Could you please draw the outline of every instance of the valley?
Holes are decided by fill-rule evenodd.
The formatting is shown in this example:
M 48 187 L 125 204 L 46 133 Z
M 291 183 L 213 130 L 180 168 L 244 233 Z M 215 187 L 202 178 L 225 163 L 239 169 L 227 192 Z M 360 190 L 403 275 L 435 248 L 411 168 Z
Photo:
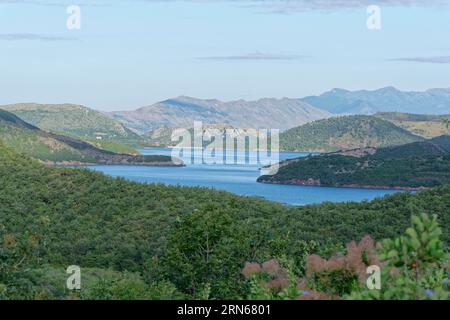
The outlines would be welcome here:
M 358 188 L 338 189 L 332 187 L 328 188 L 324 187 L 319 189 L 311 186 L 302 187 L 291 185 L 269 184 L 258 183 L 257 179 L 261 176 L 260 166 L 256 164 L 237 164 L 233 165 L 219 164 L 201 164 L 201 159 L 196 159 L 195 164 L 185 163 L 185 167 L 144 167 L 122 166 L 93 166 L 89 169 L 114 177 L 142 183 L 153 183 L 174 186 L 199 187 L 228 192 L 245 197 L 254 197 L 291 206 L 301 206 L 326 202 L 362 201 L 369 200 L 395 193 L 395 190 L 387 190 L 377 189 L 371 190 Z M 143 154 L 150 155 L 170 155 L 172 149 L 146 148 L 139 151 Z M 278 156 L 281 161 L 294 158 L 308 156 L 310 153 L 302 153 L 280 152 Z M 250 152 L 250 157 L 256 157 L 255 152 Z
M 216 134 L 225 138 L 227 129 L 233 132 L 232 139 L 247 134 L 244 126 L 258 123 L 258 118 L 239 119 L 225 108 L 259 108 L 259 103 L 240 103 L 236 106 L 184 97 L 133 113 L 103 114 L 81 106 L 21 104 L 0 109 L 0 221 L 3 244 L 0 248 L 0 299 L 65 299 L 67 294 L 61 287 L 67 265 L 82 265 L 85 282 L 81 291 L 72 293 L 78 299 L 200 299 L 207 289 L 209 299 L 243 299 L 261 296 L 257 288 L 250 289 L 246 268 L 274 268 L 298 275 L 298 286 L 304 286 L 299 277 L 308 277 L 312 259 L 323 256 L 333 261 L 339 256 L 376 241 L 399 236 L 410 224 L 411 214 L 426 225 L 432 215 L 434 229 L 439 222 L 443 233 L 429 241 L 445 249 L 449 246 L 450 137 L 447 133 L 447 115 L 420 115 L 393 113 L 360 114 L 352 115 L 334 114 L 291 100 L 262 100 L 262 108 L 274 108 L 263 124 L 283 126 L 280 137 L 279 170 L 272 175 L 258 161 L 235 164 L 205 163 L 204 154 L 210 152 L 208 141 Z M 204 144 L 191 155 L 201 158 L 185 163 L 175 157 L 171 148 L 162 148 L 171 144 L 172 125 L 184 125 L 192 135 L 192 119 L 213 121 L 202 128 Z M 346 299 L 367 293 L 355 288 L 340 291 L 333 286 L 307 284 L 316 296 Z M 273 120 L 279 112 L 286 113 L 286 107 L 294 113 L 301 110 L 300 116 Z M 235 150 L 247 159 L 260 159 L 256 150 Z M 287 292 L 285 287 L 264 294 L 272 300 Z M 160 107 L 175 113 L 162 115 L 155 112 Z M 291 298 L 298 298 L 299 289 L 291 292 Z M 278 265 L 284 259 L 288 259 L 288 264 Z M 18 256 L 23 262 L 16 267 Z
M 292 259 L 292 271 L 303 275 L 310 254 L 326 255 L 330 252 L 342 252 L 344 244 L 354 239 L 360 239 L 368 234 L 377 241 L 398 236 L 410 225 L 411 214 L 423 212 L 436 215 L 442 228 L 441 241 L 447 248 L 450 240 L 449 226 L 450 190 L 449 185 L 414 194 L 401 193 L 367 202 L 326 203 L 301 207 L 289 207 L 255 198 L 238 196 L 228 193 L 196 187 L 184 187 L 144 184 L 111 178 L 99 173 L 76 169 L 50 168 L 17 154 L 0 143 L 0 226 L 4 245 L 0 246 L 0 297 L 10 299 L 65 299 L 67 294 L 60 284 L 66 265 L 82 265 L 87 279 L 78 297 L 84 299 L 194 299 L 202 294 L 205 286 L 209 287 L 209 298 L 219 299 L 244 298 L 250 295 L 247 281 L 240 272 L 247 261 L 266 261 L 268 257 L 279 257 L 288 253 Z M 215 249 L 204 259 L 206 242 Z M 205 231 L 211 236 L 212 242 L 204 238 Z M 18 266 L 17 259 L 22 259 Z
M 363 311 L 382 310 L 378 305 L 403 302 L 402 316 L 436 313 L 450 298 L 450 0 L 419 1 L 415 0 L 234 0 L 222 1 L 98 0 L 92 1 L 0 0 L 0 312 L 16 316 L 23 312 L 46 318 L 98 314 L 105 318 L 105 310 L 128 318 L 140 308 L 152 318 L 177 319 L 287 319 L 310 312 L 316 317 L 366 317 L 354 308 L 365 300 Z

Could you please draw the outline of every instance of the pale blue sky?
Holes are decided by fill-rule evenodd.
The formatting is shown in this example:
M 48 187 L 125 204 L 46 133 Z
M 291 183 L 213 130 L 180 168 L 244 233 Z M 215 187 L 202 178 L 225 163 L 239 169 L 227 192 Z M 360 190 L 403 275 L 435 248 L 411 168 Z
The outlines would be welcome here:
M 404 90 L 422 90 L 434 87 L 450 87 L 450 8 L 445 6 L 413 5 L 422 2 L 413 0 L 381 1 L 382 17 L 382 31 L 370 31 L 366 28 L 367 4 L 381 2 L 364 0 L 312 1 L 307 7 L 304 1 L 190 1 L 96 0 L 80 3 L 82 12 L 81 30 L 68 31 L 66 27 L 66 6 L 77 1 L 39 0 L 0 0 L 0 104 L 22 102 L 59 103 L 65 102 L 78 103 L 104 110 L 132 109 L 180 95 L 227 100 L 269 97 L 299 97 L 320 93 L 335 87 L 350 89 L 373 89 L 391 85 Z M 406 5 L 389 6 L 390 1 Z M 422 1 L 434 4 L 447 1 Z

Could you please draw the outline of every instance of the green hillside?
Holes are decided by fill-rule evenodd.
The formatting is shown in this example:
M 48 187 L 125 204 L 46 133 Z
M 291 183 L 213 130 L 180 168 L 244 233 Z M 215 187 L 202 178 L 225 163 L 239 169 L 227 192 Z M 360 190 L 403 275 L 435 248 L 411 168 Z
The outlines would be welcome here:
M 380 118 L 391 122 L 396 125 L 409 131 L 414 134 L 427 138 L 432 138 L 437 137 L 442 135 L 446 135 L 450 134 L 450 129 L 449 125 L 450 121 L 450 115 L 435 115 L 417 114 L 413 114 L 394 112 L 375 113 L 375 116 Z
M 1 109 L 0 112 L 0 139 L 8 146 L 12 148 L 17 152 L 43 161 L 60 162 L 67 161 L 71 162 L 92 163 L 96 162 L 95 158 L 85 154 L 73 147 L 58 140 L 35 127 L 24 122 L 14 115 Z
M 22 120 L 15 115 L 7 111 L 0 109 L 0 139 L 6 145 L 10 147 L 18 153 L 46 162 L 57 164 L 152 164 L 164 163 L 170 166 L 171 162 L 171 157 L 155 156 L 146 156 L 123 154 L 119 154 L 97 148 L 86 142 L 70 137 L 55 134 L 44 131 Z
M 33 104 L 13 104 L 15 105 L 0 106 L 0 108 L 12 112 L 25 121 L 41 129 L 58 134 L 75 137 L 88 142 L 100 148 L 114 152 L 127 153 L 135 152 L 136 148 L 144 143 L 143 139 L 137 134 L 126 128 L 119 122 L 102 113 L 80 105 L 66 104 L 55 105 Z
M 450 183 L 450 136 L 443 136 L 430 140 L 416 142 L 404 145 L 378 149 L 375 154 L 367 154 L 360 157 L 351 156 L 339 153 L 333 153 L 292 160 L 283 163 L 277 174 L 270 176 L 262 176 L 257 180 L 261 182 L 307 185 L 361 187 L 412 188 L 428 188 Z
M 423 138 L 417 136 L 403 129 L 396 126 L 388 121 L 371 116 L 359 116 L 344 116 L 315 121 L 283 132 L 280 136 L 280 149 L 287 151 L 328 152 L 369 147 L 384 147 L 408 143 L 423 140 Z
M 78 294 L 82 299 L 114 299 L 237 298 L 249 296 L 251 288 L 240 272 L 246 261 L 262 262 L 272 258 L 291 259 L 293 270 L 300 275 L 304 274 L 306 257 L 312 253 L 328 256 L 334 252 L 343 250 L 344 243 L 370 234 L 375 240 L 398 236 L 410 225 L 410 215 L 424 212 L 437 215 L 443 230 L 442 238 L 446 247 L 450 244 L 450 186 L 413 194 L 403 193 L 365 203 L 326 204 L 294 208 L 259 200 L 201 188 L 187 188 L 140 184 L 111 178 L 89 170 L 49 168 L 17 154 L 0 143 L 0 270 L 0 299 L 68 299 L 68 293 L 62 289 L 65 283 L 64 270 L 70 265 L 80 265 L 87 281 Z

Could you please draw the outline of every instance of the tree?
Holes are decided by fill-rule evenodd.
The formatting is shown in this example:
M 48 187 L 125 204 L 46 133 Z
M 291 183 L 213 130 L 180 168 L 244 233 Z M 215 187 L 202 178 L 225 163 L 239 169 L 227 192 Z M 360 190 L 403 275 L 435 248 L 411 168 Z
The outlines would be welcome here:
M 192 296 L 202 298 L 237 297 L 240 291 L 239 280 L 239 267 L 245 260 L 245 254 L 249 251 L 242 248 L 246 243 L 244 234 L 233 221 L 229 211 L 214 205 L 207 205 L 179 220 L 168 241 L 166 255 L 163 259 L 163 264 L 168 278 L 182 291 Z

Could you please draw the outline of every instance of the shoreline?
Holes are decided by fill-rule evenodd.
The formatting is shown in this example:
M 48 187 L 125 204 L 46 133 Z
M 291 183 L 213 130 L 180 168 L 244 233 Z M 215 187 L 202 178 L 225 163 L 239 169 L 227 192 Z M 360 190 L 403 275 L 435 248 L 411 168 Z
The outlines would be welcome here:
M 79 167 L 106 166 L 131 166 L 154 167 L 183 167 L 186 165 L 172 162 L 156 162 L 134 163 L 110 162 L 88 163 L 84 163 L 76 161 L 73 162 L 71 161 L 56 162 L 50 161 L 38 161 L 41 163 L 48 166 L 53 167 L 72 168 Z
M 325 185 L 320 183 L 316 181 L 292 180 L 288 180 L 284 181 L 256 181 L 259 183 L 269 184 L 290 185 L 299 186 L 320 187 L 337 188 L 360 189 L 385 190 L 410 191 L 416 191 L 431 190 L 433 187 L 413 187 L 391 186 L 381 186 L 361 185 L 357 184 L 345 185 Z

